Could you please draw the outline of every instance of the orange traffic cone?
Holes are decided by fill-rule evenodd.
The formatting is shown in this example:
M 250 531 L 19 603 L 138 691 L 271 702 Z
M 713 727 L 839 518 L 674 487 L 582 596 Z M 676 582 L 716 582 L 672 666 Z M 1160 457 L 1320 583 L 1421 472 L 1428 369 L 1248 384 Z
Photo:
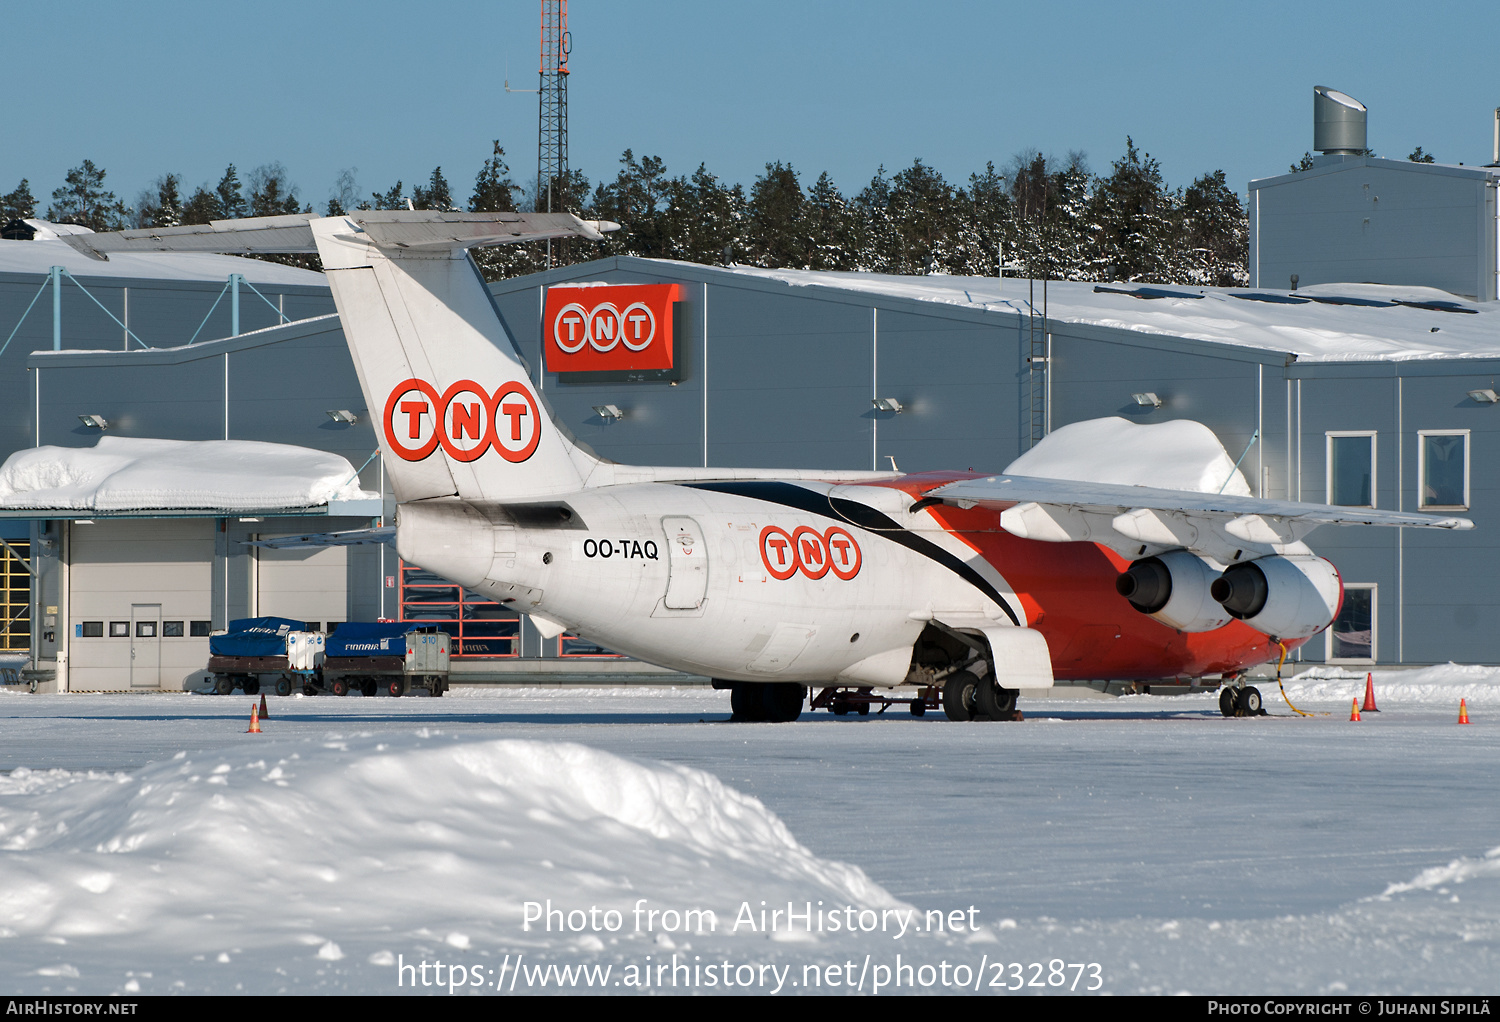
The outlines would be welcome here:
M 1358 700 L 1356 699 L 1351 700 L 1351 717 L 1349 718 L 1351 722 L 1356 722 L 1361 720 L 1360 708 Z
M 258 707 L 252 702 L 252 713 L 249 728 L 246 733 L 260 734 L 262 731 L 259 722 L 259 718 Z
M 1466 705 L 1466 700 L 1461 698 L 1459 720 L 1458 718 L 1458 723 L 1462 725 L 1466 725 L 1470 723 L 1467 712 Z
M 1372 673 L 1367 673 L 1367 683 L 1365 693 L 1363 706 L 1361 708 L 1362 712 L 1379 712 L 1378 708 L 1375 703 L 1375 699 L 1373 689 L 1373 677 Z
M 260 719 L 269 719 L 268 706 L 267 708 L 266 696 L 262 692 L 259 708 L 259 715 Z M 1367 707 L 1370 701 L 1367 695 Z

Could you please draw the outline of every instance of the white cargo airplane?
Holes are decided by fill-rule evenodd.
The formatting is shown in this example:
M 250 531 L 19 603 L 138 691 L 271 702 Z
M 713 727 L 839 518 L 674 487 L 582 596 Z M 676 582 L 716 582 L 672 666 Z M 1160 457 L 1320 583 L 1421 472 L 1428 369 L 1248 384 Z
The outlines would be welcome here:
M 808 688 L 941 690 L 944 709 L 954 719 L 1015 717 L 1016 690 L 1050 687 L 1056 678 L 1225 677 L 1220 704 L 1225 715 L 1260 711 L 1260 695 L 1241 675 L 1323 630 L 1339 612 L 1343 586 L 1334 565 L 1310 552 L 1301 538 L 1322 523 L 1469 529 L 1464 519 L 1193 492 L 1012 476 L 626 466 L 600 459 L 567 436 L 547 412 L 471 258 L 470 247 L 570 235 L 596 239 L 616 227 L 563 215 L 365 211 L 337 217 L 292 216 L 217 222 L 207 226 L 66 236 L 63 240 L 97 259 L 112 251 L 316 252 L 321 258 L 367 403 L 397 502 L 396 545 L 402 559 L 527 613 L 545 638 L 571 631 L 607 648 L 729 686 L 737 719 L 785 721 L 800 715 Z

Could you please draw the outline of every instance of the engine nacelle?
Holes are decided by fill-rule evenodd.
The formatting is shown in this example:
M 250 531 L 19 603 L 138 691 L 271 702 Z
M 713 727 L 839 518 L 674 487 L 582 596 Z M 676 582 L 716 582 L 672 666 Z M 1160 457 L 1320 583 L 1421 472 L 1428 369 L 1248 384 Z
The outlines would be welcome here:
M 1336 616 L 1342 601 L 1343 587 L 1338 571 L 1329 561 L 1311 554 L 1270 556 L 1231 566 L 1212 584 L 1212 595 L 1228 613 L 1270 636 L 1281 638 L 1306 638 L 1326 628 Z
M 1185 550 L 1178 550 L 1136 561 L 1116 579 L 1116 589 L 1137 610 L 1183 632 L 1201 632 L 1214 630 L 1228 624 L 1232 616 L 1211 594 L 1212 585 L 1219 579 L 1216 570 L 1195 555 Z

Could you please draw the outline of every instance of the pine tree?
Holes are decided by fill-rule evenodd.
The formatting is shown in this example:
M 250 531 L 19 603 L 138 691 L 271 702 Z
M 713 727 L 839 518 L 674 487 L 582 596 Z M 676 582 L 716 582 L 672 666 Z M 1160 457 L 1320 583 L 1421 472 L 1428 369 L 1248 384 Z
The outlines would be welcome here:
M 248 204 L 250 217 L 276 216 L 304 211 L 297 197 L 297 189 L 289 184 L 285 167 L 279 161 L 262 165 L 251 172 L 249 179 L 251 193 Z
M 741 185 L 725 186 L 701 164 L 690 178 L 675 178 L 668 186 L 668 205 L 662 216 L 663 235 L 669 257 L 711 265 L 723 263 L 726 247 L 732 252 L 744 245 L 743 235 L 746 219 L 746 200 Z
M 807 268 L 815 270 L 851 270 L 857 267 L 860 244 L 859 224 L 849 204 L 827 173 L 823 172 L 808 192 L 804 206 L 807 229 L 811 245 Z
M 514 212 L 517 208 L 513 197 L 517 187 L 509 175 L 509 169 L 504 159 L 504 151 L 496 139 L 491 157 L 487 159 L 476 178 L 474 190 L 469 201 L 468 210 L 478 212 Z
M 23 178 L 17 188 L 0 198 L 0 223 L 7 223 L 13 220 L 29 219 L 36 217 L 35 204 L 36 200 L 30 191 L 28 179 Z
M 200 186 L 184 203 L 182 211 L 182 223 L 186 225 L 196 225 L 207 224 L 216 219 L 222 219 L 219 196 L 204 186 Z
M 666 176 L 665 165 L 659 157 L 646 156 L 637 161 L 631 149 L 626 149 L 619 161 L 621 166 L 614 181 L 596 187 L 591 203 L 592 215 L 596 218 L 610 220 L 622 225 L 621 229 L 606 236 L 605 249 L 610 254 L 625 254 L 649 257 L 666 257 L 670 247 L 668 235 L 661 216 L 670 203 L 670 181 Z
M 1111 176 L 1100 180 L 1093 198 L 1094 214 L 1098 222 L 1097 257 L 1106 261 L 1116 279 L 1138 281 L 1165 282 L 1171 275 L 1169 254 L 1176 240 L 1178 195 L 1166 190 L 1158 162 L 1149 155 L 1138 152 L 1131 137 L 1127 136 L 1127 153 L 1113 163 Z
M 450 211 L 457 210 L 452 201 L 450 187 L 442 173 L 441 167 L 437 167 L 432 171 L 427 187 L 413 186 L 413 204 L 416 209 L 425 210 Z
M 1408 155 L 1407 160 L 1411 162 L 1431 164 L 1436 162 L 1433 155 L 1425 152 L 1421 146 L 1417 146 L 1412 153 Z
M 754 265 L 770 268 L 807 268 L 811 243 L 804 220 L 804 196 L 796 173 L 792 166 L 778 162 L 765 164 L 765 171 L 752 186 L 750 194 L 744 260 Z
M 87 227 L 96 231 L 111 231 L 123 228 L 129 211 L 103 184 L 106 172 L 86 158 L 80 166 L 69 171 L 65 185 L 52 193 L 52 204 L 47 213 L 47 219 L 54 222 L 69 223 Z
M 404 210 L 408 208 L 407 203 L 403 195 L 403 182 L 398 180 L 393 187 L 384 193 L 372 193 L 373 208 L 377 210 Z
M 158 178 L 151 188 L 143 192 L 138 200 L 135 221 L 137 227 L 172 227 L 179 226 L 186 222 L 184 218 L 183 201 L 180 194 L 180 179 L 178 175 L 168 173 Z
M 1312 169 L 1314 165 L 1314 159 L 1309 151 L 1305 151 L 1304 155 L 1298 163 L 1289 165 L 1289 169 L 1291 173 L 1303 172 Z
M 215 219 L 233 219 L 242 218 L 247 215 L 247 207 L 242 192 L 235 165 L 231 163 L 215 189 L 215 193 L 218 200 L 218 215 Z
M 1183 198 L 1183 245 L 1189 268 L 1185 279 L 1177 278 L 1181 282 L 1223 287 L 1248 286 L 1248 218 L 1238 196 L 1227 186 L 1224 171 L 1218 170 L 1201 177 L 1188 187 Z

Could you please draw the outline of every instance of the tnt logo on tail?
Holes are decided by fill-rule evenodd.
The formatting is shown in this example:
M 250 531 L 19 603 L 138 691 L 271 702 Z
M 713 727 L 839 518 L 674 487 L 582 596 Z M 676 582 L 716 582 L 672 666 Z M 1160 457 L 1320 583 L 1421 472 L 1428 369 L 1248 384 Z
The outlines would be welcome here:
M 382 420 L 387 444 L 400 459 L 413 462 L 425 460 L 441 447 L 445 454 L 459 462 L 474 462 L 491 448 L 507 461 L 520 464 L 535 454 L 541 435 L 541 413 L 535 400 L 522 384 L 514 381 L 503 385 L 492 394 L 473 381 L 460 379 L 439 396 L 433 385 L 413 377 L 397 385 L 389 394 Z

